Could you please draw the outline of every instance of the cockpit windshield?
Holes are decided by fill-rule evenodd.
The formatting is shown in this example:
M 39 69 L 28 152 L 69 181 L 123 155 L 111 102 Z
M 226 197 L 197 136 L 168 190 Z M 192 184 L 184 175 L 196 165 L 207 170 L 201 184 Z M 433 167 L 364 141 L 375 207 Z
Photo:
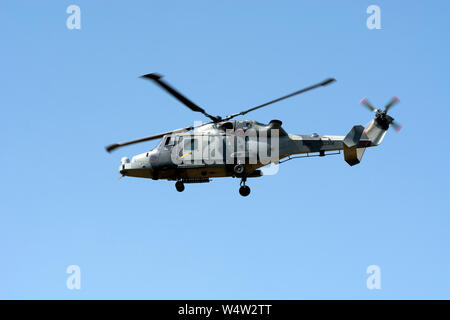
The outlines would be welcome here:
M 161 139 L 156 147 L 151 150 L 159 150 L 161 147 L 164 139 Z

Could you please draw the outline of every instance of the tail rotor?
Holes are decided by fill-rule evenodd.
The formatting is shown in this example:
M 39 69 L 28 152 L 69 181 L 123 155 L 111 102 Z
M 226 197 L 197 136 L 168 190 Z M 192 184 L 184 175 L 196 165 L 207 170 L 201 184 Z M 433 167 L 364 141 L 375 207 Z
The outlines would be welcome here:
M 377 122 L 383 129 L 387 130 L 391 126 L 398 132 L 403 128 L 399 123 L 395 122 L 393 117 L 389 116 L 387 113 L 392 107 L 400 101 L 395 95 L 385 106 L 384 109 L 377 109 L 369 102 L 367 98 L 362 99 L 360 103 L 371 111 L 376 113 L 375 118 Z

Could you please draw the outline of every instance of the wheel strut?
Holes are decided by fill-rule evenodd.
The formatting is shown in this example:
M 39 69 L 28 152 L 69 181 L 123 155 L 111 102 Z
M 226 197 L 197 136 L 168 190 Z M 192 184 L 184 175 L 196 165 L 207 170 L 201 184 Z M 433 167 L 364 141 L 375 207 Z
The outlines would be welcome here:
M 246 184 L 245 183 L 247 178 L 246 177 L 242 177 L 240 184 L 240 186 L 239 191 L 240 195 L 245 197 L 249 195 L 251 190 L 250 191 L 250 187 L 246 186 Z

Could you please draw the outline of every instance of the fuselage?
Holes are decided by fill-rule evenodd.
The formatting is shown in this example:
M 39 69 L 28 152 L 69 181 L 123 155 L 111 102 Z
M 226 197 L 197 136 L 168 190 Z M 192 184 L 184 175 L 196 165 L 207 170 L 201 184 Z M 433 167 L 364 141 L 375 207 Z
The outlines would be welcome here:
M 236 176 L 233 167 L 238 163 L 245 164 L 245 175 L 249 177 L 262 175 L 258 169 L 271 163 L 277 163 L 282 159 L 292 155 L 317 153 L 322 156 L 327 152 L 342 149 L 344 136 L 333 136 L 313 134 L 303 135 L 287 134 L 281 126 L 281 121 L 273 120 L 268 125 L 250 120 L 242 121 L 228 121 L 224 123 L 210 124 L 192 132 L 185 132 L 164 136 L 156 147 L 150 151 L 134 156 L 130 161 L 126 158 L 122 158 L 122 163 L 119 170 L 122 175 L 145 178 L 174 180 L 185 179 L 200 179 Z

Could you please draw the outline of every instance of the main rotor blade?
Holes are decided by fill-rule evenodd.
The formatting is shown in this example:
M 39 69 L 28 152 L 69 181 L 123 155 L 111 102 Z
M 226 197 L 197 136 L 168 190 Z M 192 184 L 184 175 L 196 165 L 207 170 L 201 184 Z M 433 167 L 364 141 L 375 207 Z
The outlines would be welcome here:
M 214 122 L 220 121 L 220 117 L 216 117 L 209 114 L 203 109 L 184 96 L 179 92 L 161 79 L 162 77 L 160 74 L 152 73 L 141 76 L 141 78 L 146 78 L 154 81 L 165 90 L 174 97 L 182 103 L 193 111 L 202 113 L 203 114 Z
M 246 110 L 226 117 L 226 118 L 222 120 L 229 120 L 237 116 L 244 115 L 250 112 L 264 107 L 269 105 L 283 100 L 294 96 L 308 91 L 317 88 L 321 86 L 325 86 L 331 83 L 337 81 L 333 78 L 329 78 L 319 83 L 300 90 L 294 92 L 285 96 L 279 98 L 268 102 Z
M 387 113 L 387 111 L 391 108 L 397 103 L 400 101 L 395 95 L 391 100 L 385 107 L 384 111 Z
M 368 100 L 367 98 L 363 98 L 360 102 L 360 104 L 361 104 L 365 106 L 370 110 L 374 112 L 378 111 L 377 110 L 376 108 L 372 106 L 372 105 Z
M 210 124 L 213 122 L 208 122 L 195 126 L 191 126 L 159 134 L 139 139 L 129 141 L 125 142 L 112 144 L 108 146 L 105 147 L 105 148 L 107 152 L 111 152 L 116 149 L 120 147 L 121 147 L 134 144 L 157 139 L 164 137 L 166 135 L 188 131 L 201 127 L 208 124 Z
M 107 152 L 111 152 L 116 149 L 120 147 L 121 147 L 138 143 L 152 140 L 156 139 L 161 138 L 165 135 L 169 134 L 172 132 L 167 132 L 165 133 L 164 133 L 156 135 L 143 138 L 130 141 L 121 143 L 116 143 L 105 147 L 105 148 Z

